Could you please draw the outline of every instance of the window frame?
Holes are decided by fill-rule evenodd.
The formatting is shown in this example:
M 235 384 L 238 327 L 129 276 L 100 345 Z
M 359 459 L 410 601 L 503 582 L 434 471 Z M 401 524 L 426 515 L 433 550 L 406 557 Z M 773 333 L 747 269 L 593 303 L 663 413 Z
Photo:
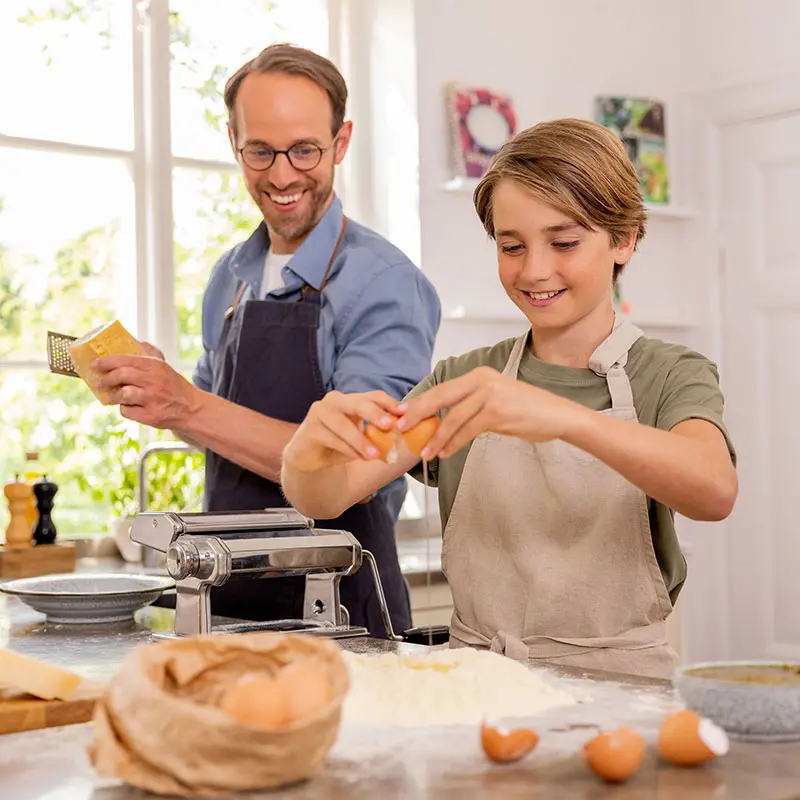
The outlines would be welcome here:
M 178 317 L 175 286 L 173 189 L 174 169 L 179 168 L 239 174 L 238 162 L 173 155 L 172 151 L 171 74 L 169 0 L 129 0 L 132 18 L 133 106 L 134 143 L 131 149 L 80 144 L 45 138 L 0 134 L 0 148 L 111 159 L 126 164 L 131 174 L 134 194 L 135 256 L 135 310 L 136 330 L 131 332 L 138 338 L 158 344 L 170 364 L 183 373 L 191 371 L 195 362 L 178 358 Z M 342 0 L 321 0 L 329 18 L 329 43 L 334 59 L 339 48 Z M 0 370 L 49 371 L 43 341 L 41 359 L 0 358 Z M 81 331 L 63 331 L 80 335 Z

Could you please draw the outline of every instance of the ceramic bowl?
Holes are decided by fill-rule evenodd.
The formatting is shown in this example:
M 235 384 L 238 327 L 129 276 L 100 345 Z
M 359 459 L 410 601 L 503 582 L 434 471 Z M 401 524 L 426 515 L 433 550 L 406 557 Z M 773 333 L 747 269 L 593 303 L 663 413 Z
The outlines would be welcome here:
M 0 591 L 18 598 L 33 609 L 46 615 L 49 621 L 61 623 L 90 623 L 122 621 L 130 619 L 135 611 L 152 603 L 166 590 L 175 587 L 175 582 L 171 578 L 152 575 L 100 573 L 75 574 L 71 573 L 13 580 L 0 585 Z
M 725 729 L 731 738 L 749 741 L 787 741 L 800 740 L 800 662 L 753 661 L 728 661 L 696 663 L 679 668 L 675 674 L 674 683 L 686 706 L 697 713 L 712 720 Z

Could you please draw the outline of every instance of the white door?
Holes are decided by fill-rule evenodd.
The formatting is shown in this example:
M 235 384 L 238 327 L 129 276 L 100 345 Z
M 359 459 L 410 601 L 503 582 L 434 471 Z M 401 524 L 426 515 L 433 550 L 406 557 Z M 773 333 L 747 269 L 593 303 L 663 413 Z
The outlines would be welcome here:
M 800 658 L 800 413 L 800 109 L 798 113 L 732 125 L 722 131 L 720 204 L 724 257 L 722 296 L 724 345 L 722 371 L 727 404 L 726 416 L 739 456 L 740 497 L 727 529 L 731 655 L 735 658 Z

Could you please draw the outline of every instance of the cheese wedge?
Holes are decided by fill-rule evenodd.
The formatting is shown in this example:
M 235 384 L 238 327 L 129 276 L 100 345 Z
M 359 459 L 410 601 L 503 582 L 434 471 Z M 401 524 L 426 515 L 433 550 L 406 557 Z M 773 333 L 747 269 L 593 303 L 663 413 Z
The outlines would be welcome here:
M 84 679 L 79 675 L 7 649 L 1 649 L 0 654 L 0 686 L 6 686 L 45 699 L 70 699 Z
M 100 377 L 99 373 L 89 367 L 93 361 L 102 355 L 142 355 L 142 351 L 138 342 L 122 325 L 119 321 L 115 320 L 90 332 L 73 342 L 68 348 L 75 366 L 75 370 L 86 383 L 97 398 L 105 405 L 109 405 L 109 390 L 100 389 L 97 385 Z

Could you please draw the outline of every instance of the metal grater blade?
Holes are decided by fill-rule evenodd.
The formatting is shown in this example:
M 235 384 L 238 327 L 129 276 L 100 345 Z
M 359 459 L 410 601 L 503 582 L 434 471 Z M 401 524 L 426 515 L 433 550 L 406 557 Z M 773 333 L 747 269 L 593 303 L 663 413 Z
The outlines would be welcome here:
M 48 331 L 47 334 L 47 343 L 48 363 L 51 372 L 68 376 L 79 377 L 68 349 L 69 345 L 79 337 Z

